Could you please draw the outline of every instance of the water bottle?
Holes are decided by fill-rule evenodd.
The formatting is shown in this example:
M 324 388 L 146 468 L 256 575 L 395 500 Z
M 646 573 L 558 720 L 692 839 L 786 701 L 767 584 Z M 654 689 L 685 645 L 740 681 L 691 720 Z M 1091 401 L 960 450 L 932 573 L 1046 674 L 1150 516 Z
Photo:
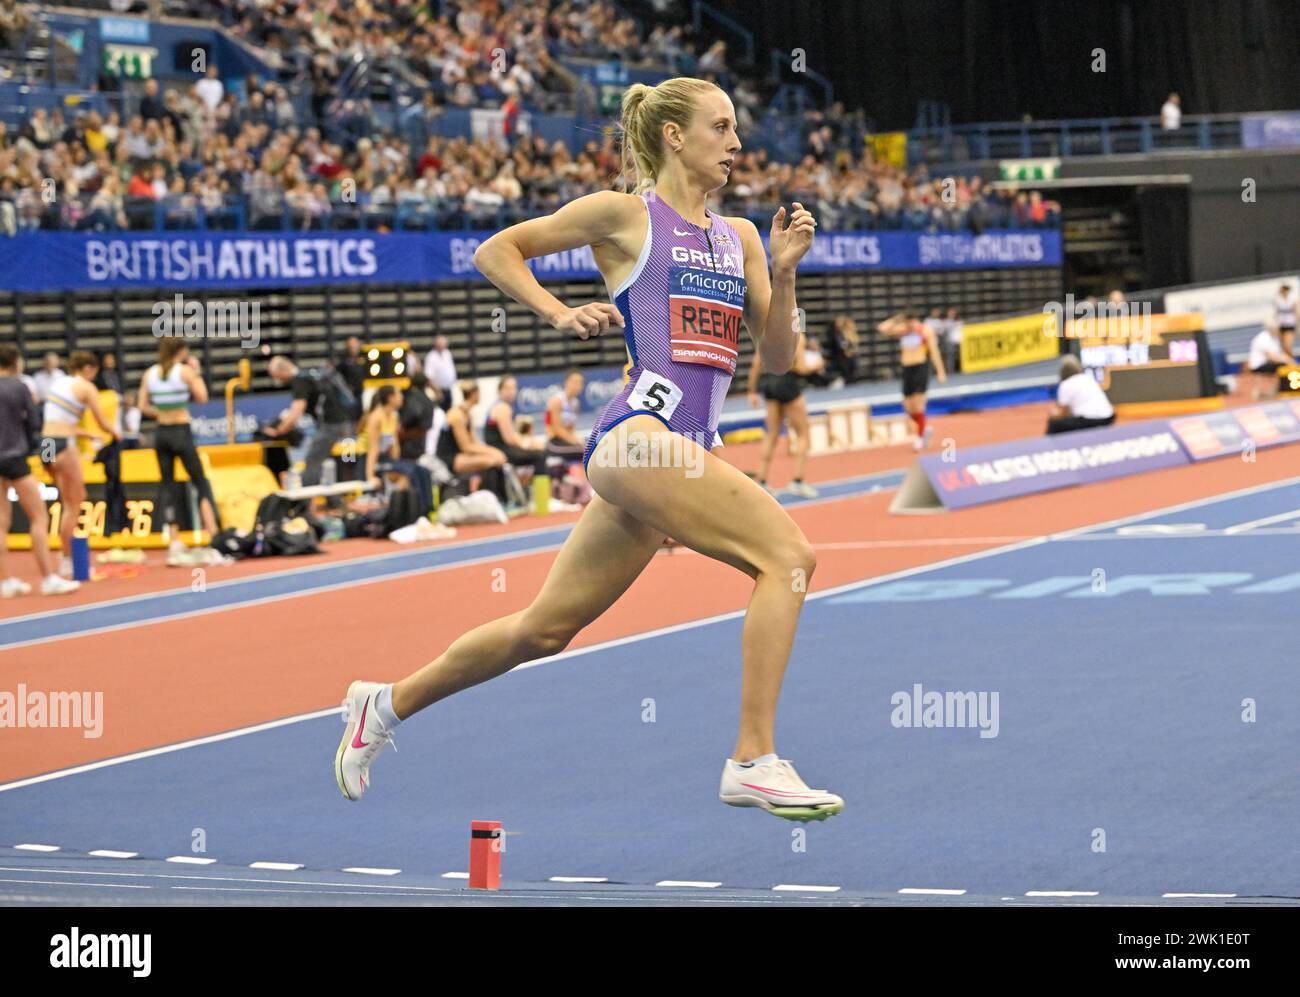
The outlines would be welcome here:
M 286 474 L 286 491 L 294 491 L 302 487 L 302 481 L 301 474 L 295 470 L 290 469 Z
M 546 473 L 536 473 L 532 480 L 534 513 L 539 516 L 545 516 L 550 514 L 551 480 Z
M 321 474 L 321 485 L 334 485 L 337 480 L 337 471 L 335 459 L 329 458 L 323 462 Z
M 87 537 L 74 535 L 71 542 L 71 550 L 74 581 L 90 581 L 90 552 L 89 541 Z

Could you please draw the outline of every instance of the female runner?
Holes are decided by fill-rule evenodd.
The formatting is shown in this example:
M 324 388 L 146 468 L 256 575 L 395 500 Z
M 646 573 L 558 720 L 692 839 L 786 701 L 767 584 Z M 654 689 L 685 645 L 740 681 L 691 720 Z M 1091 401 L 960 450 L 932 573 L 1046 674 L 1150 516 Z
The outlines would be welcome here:
M 749 220 L 717 216 L 705 209 L 706 196 L 726 184 L 739 143 L 732 102 L 716 84 L 677 77 L 653 87 L 635 83 L 624 94 L 621 117 L 627 172 L 638 175 L 634 194 L 606 190 L 576 199 L 548 217 L 524 221 L 498 233 L 478 248 L 474 262 L 495 285 L 561 330 L 586 338 L 621 326 L 632 363 L 623 391 L 607 404 L 589 437 L 584 460 L 595 495 L 555 559 L 540 592 L 529 607 L 465 633 L 431 663 L 397 683 L 353 682 L 347 696 L 348 722 L 334 762 L 337 784 L 345 797 L 356 801 L 368 786 L 370 767 L 400 722 L 449 695 L 509 671 L 518 664 L 560 652 L 628 588 L 669 535 L 688 547 L 736 567 L 755 581 L 742 633 L 742 675 L 739 734 L 722 772 L 720 799 L 733 806 L 758 807 L 791 820 L 823 819 L 843 809 L 841 797 L 808 786 L 774 748 L 774 722 L 781 684 L 816 555 L 808 541 L 775 499 L 738 469 L 711 454 L 720 412 L 735 366 L 742 318 L 768 371 L 785 373 L 795 360 L 795 266 L 811 246 L 816 221 L 799 203 L 777 210 L 770 229 L 771 278 L 759 232 Z M 532 257 L 590 245 L 613 301 L 568 306 L 543 289 L 525 262 Z M 677 455 L 667 465 L 653 455 Z

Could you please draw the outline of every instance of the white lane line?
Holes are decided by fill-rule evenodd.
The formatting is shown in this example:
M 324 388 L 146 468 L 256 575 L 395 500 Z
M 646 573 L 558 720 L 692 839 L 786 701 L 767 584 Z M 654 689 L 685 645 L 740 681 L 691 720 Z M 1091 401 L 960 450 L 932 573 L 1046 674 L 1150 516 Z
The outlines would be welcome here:
M 968 890 L 962 889 L 930 888 L 903 888 L 897 891 L 900 894 L 923 895 L 949 895 L 958 896 L 966 894 Z
M 0 878 L 0 882 L 10 883 L 44 885 L 74 886 L 79 889 L 92 888 L 104 888 L 137 889 L 148 890 L 154 887 L 144 885 L 105 883 L 87 883 L 63 880 L 45 880 Z
M 460 879 L 468 880 L 469 876 L 469 872 L 446 872 L 441 875 L 441 878 L 462 880 Z
M 1228 898 L 1236 898 L 1238 895 L 1234 893 L 1183 893 L 1167 892 L 1161 895 L 1164 898 L 1180 898 L 1196 899 L 1205 898 L 1209 899 Z
M 204 615 L 330 592 L 362 585 L 407 578 L 417 575 L 499 561 L 503 558 L 519 557 L 559 550 L 576 523 L 572 522 L 456 543 L 456 547 L 469 547 L 518 537 L 565 531 L 556 543 L 407 569 L 299 590 L 249 598 L 217 606 L 204 607 L 124 622 L 0 644 L 0 648 L 7 650 L 108 633 L 153 624 L 182 620 Z M 349 565 L 418 555 L 423 551 L 403 551 L 346 559 L 333 563 L 254 575 L 208 584 L 205 592 L 265 579 L 327 570 L 344 564 Z M 165 595 L 183 595 L 192 591 L 187 588 L 163 590 L 75 607 L 77 611 L 107 608 Z M 853 491 L 843 494 L 798 501 L 790 505 L 795 508 L 861 497 L 866 492 Z M 1 620 L 0 625 L 24 623 L 55 615 L 58 611 L 48 611 Z M 906 468 L 864 476 L 868 479 L 905 472 Z M 843 482 L 858 482 L 862 476 L 819 483 L 828 486 Z
M 607 877 L 588 877 L 566 876 L 551 876 L 548 881 L 563 883 L 606 883 L 610 881 Z
M 197 865 L 209 865 L 217 863 L 215 859 L 189 856 L 173 856 L 165 859 L 166 862 L 178 864 Z
M 348 873 L 379 876 L 392 876 L 400 873 L 401 869 L 383 868 L 359 867 L 348 867 L 340 871 Z
M 656 883 L 655 887 L 689 888 L 712 889 L 722 886 L 721 882 L 695 881 L 664 880 Z
M 0 785 L 0 792 L 17 789 L 51 780 L 204 745 L 318 718 L 341 714 L 341 706 L 335 706 L 328 709 L 315 711 L 286 718 L 165 746 L 149 749 L 24 779 Z
M 116 859 L 128 859 L 138 857 L 138 852 L 132 852 L 102 849 L 89 851 L 89 856 Z
M 1259 526 L 1264 526 L 1293 519 L 1300 518 L 1300 508 L 1288 512 L 1232 525 L 1226 528 L 1224 533 L 1233 534 L 1253 529 Z
M 44 853 L 61 851 L 60 846 L 56 846 L 44 844 L 23 843 L 12 846 L 17 850 L 22 850 L 40 852 Z
M 248 868 L 281 871 L 295 871 L 304 868 L 304 864 L 267 861 L 258 861 L 250 864 Z
M 1030 897 L 1094 897 L 1100 895 L 1095 891 L 1036 891 L 1032 890 L 1026 892 L 1023 896 Z
M 1152 524 L 1124 527 L 1115 530 L 1117 535 L 1174 535 L 1200 533 L 1208 529 L 1208 524 L 1202 523 L 1186 523 L 1184 524 Z
M 856 590 L 1013 552 L 1052 541 L 1080 536 L 1092 530 L 1107 529 L 1125 523 L 1300 484 L 1299 476 L 1127 516 L 1042 536 L 1001 547 L 978 551 L 837 586 L 807 594 L 804 602 L 835 596 Z M 204 737 L 60 770 L 0 785 L 0 793 L 48 781 L 306 721 L 340 714 L 341 706 L 335 705 L 328 708 Z M 521 664 L 512 669 L 512 673 L 696 628 L 745 617 L 746 608 L 732 611 L 562 652 Z
M 841 886 L 813 885 L 781 884 L 772 887 L 772 891 L 799 892 L 822 892 L 827 893 L 841 891 Z

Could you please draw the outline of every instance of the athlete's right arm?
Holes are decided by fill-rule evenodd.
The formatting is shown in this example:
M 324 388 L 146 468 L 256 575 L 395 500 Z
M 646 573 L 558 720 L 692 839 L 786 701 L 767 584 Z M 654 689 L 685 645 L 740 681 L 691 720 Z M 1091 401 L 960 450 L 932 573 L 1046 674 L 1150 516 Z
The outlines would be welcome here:
M 571 309 L 541 286 L 525 261 L 539 256 L 603 242 L 636 224 L 641 207 L 632 196 L 613 191 L 601 191 L 572 200 L 550 216 L 524 221 L 498 232 L 480 245 L 473 256 L 476 267 L 499 289 L 531 309 L 557 329 L 577 332 L 581 338 L 604 332 L 611 324 L 623 326 L 623 317 L 615 306 L 607 302 L 594 302 Z
M 877 325 L 877 331 L 883 335 L 890 336 L 901 336 L 906 330 L 906 323 L 901 312 L 884 320 Z

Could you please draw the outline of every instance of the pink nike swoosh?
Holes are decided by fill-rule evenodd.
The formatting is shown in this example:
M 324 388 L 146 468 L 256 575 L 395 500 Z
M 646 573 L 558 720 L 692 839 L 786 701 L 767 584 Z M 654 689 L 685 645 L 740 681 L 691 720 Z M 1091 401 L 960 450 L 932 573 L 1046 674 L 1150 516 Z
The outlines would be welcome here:
M 360 741 L 360 735 L 364 728 L 365 719 L 367 714 L 369 702 L 369 696 L 364 707 L 363 712 L 351 745 L 352 747 L 360 749 L 369 746 L 369 743 Z
M 747 788 L 752 788 L 762 792 L 777 796 L 788 797 L 804 797 L 811 798 L 814 794 L 791 793 L 753 784 L 742 783 L 741 785 Z

